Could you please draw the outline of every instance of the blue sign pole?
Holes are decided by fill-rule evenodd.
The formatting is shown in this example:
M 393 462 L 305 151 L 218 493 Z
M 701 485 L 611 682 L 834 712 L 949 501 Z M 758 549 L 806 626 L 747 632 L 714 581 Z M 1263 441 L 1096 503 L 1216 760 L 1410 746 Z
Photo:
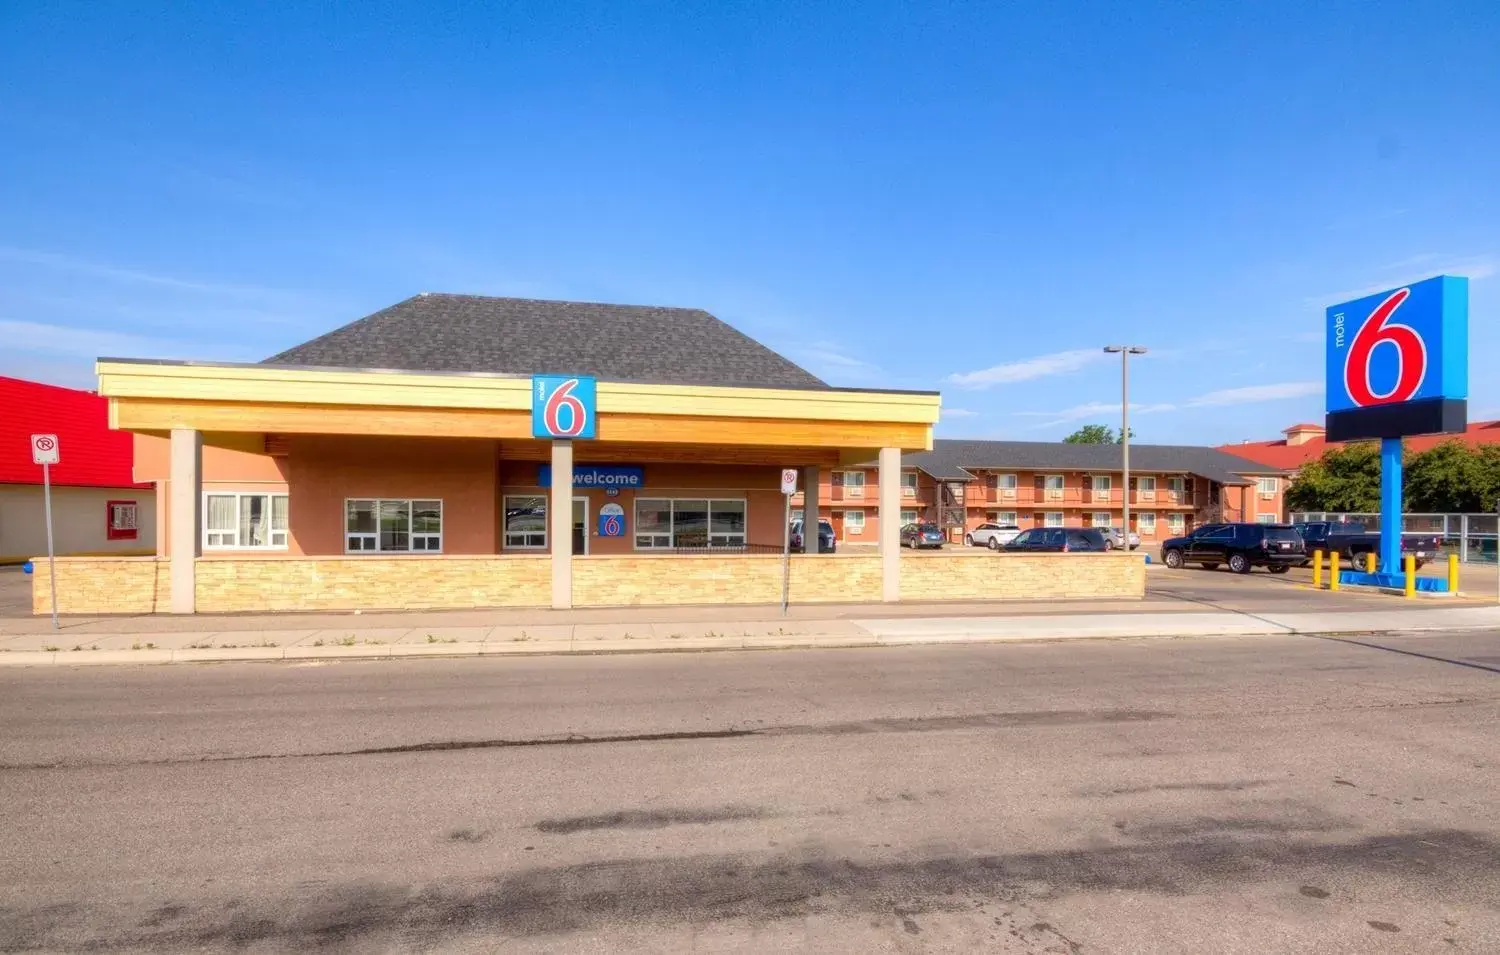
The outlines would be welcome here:
M 1381 443 L 1381 572 L 1388 574 L 1402 574 L 1401 561 L 1403 477 L 1403 443 L 1401 438 L 1382 438 Z

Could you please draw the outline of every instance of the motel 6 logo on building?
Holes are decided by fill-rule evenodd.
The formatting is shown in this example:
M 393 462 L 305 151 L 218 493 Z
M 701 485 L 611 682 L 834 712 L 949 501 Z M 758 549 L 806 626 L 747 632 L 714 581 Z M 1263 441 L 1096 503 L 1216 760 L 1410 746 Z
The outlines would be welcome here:
M 534 376 L 531 384 L 533 436 L 539 438 L 562 439 L 593 439 L 596 435 L 596 380 L 591 377 Z
M 1467 398 L 1467 278 L 1440 276 L 1327 308 L 1326 317 L 1326 410 L 1330 413 L 1379 406 L 1440 399 Z

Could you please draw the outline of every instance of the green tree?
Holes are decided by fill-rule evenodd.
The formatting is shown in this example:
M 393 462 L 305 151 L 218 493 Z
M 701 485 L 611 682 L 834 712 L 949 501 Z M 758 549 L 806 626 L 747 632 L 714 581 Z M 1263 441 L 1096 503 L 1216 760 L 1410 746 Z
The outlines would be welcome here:
M 1116 431 L 1104 425 L 1090 424 L 1082 427 L 1063 439 L 1064 443 L 1077 444 L 1121 444 L 1121 439 Z M 1136 437 L 1134 429 L 1130 429 L 1130 436 L 1132 440 Z
M 1326 451 L 1320 459 L 1304 465 L 1286 493 L 1287 508 L 1294 511 L 1372 512 L 1379 510 L 1380 458 L 1378 445 L 1370 443 L 1356 443 L 1343 448 Z
M 1411 455 L 1406 463 L 1405 490 L 1406 510 L 1418 512 L 1488 512 L 1495 509 L 1500 490 L 1500 446 L 1489 445 L 1476 447 L 1451 439 L 1419 454 Z
M 1106 426 L 1097 424 L 1090 424 L 1082 427 L 1063 439 L 1064 443 L 1075 444 L 1091 444 L 1095 445 L 1115 443 L 1115 436 L 1113 430 Z

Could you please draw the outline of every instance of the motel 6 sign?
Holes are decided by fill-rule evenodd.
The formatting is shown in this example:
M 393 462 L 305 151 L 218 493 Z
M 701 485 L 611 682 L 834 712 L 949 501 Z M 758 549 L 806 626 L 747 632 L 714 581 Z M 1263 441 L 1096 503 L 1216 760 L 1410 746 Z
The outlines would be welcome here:
M 1468 381 L 1468 279 L 1449 276 L 1440 276 L 1328 308 L 1326 314 L 1326 410 L 1329 441 L 1462 431 L 1466 424 Z
M 596 381 L 593 377 L 534 376 L 531 383 L 533 436 L 539 438 L 562 439 L 593 439 L 596 435 Z

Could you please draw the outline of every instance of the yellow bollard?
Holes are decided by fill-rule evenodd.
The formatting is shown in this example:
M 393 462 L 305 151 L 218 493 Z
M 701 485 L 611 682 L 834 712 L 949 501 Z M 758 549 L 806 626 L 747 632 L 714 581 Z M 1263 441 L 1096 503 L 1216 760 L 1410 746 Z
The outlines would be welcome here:
M 1448 592 L 1451 594 L 1457 594 L 1459 590 L 1459 559 L 1457 554 L 1450 553 L 1448 556 L 1448 573 L 1447 577 L 1448 585 Z
M 1335 551 L 1330 553 L 1329 586 L 1329 590 L 1337 592 L 1340 588 L 1340 556 L 1339 552 Z
M 1323 553 L 1321 549 L 1314 549 L 1312 559 L 1312 584 L 1315 589 L 1322 589 L 1323 583 Z
M 1407 554 L 1405 558 L 1405 598 L 1410 599 L 1414 598 L 1416 593 L 1416 576 L 1415 555 Z
M 1371 574 L 1375 574 L 1377 569 L 1377 555 L 1372 551 L 1365 554 L 1365 572 Z

